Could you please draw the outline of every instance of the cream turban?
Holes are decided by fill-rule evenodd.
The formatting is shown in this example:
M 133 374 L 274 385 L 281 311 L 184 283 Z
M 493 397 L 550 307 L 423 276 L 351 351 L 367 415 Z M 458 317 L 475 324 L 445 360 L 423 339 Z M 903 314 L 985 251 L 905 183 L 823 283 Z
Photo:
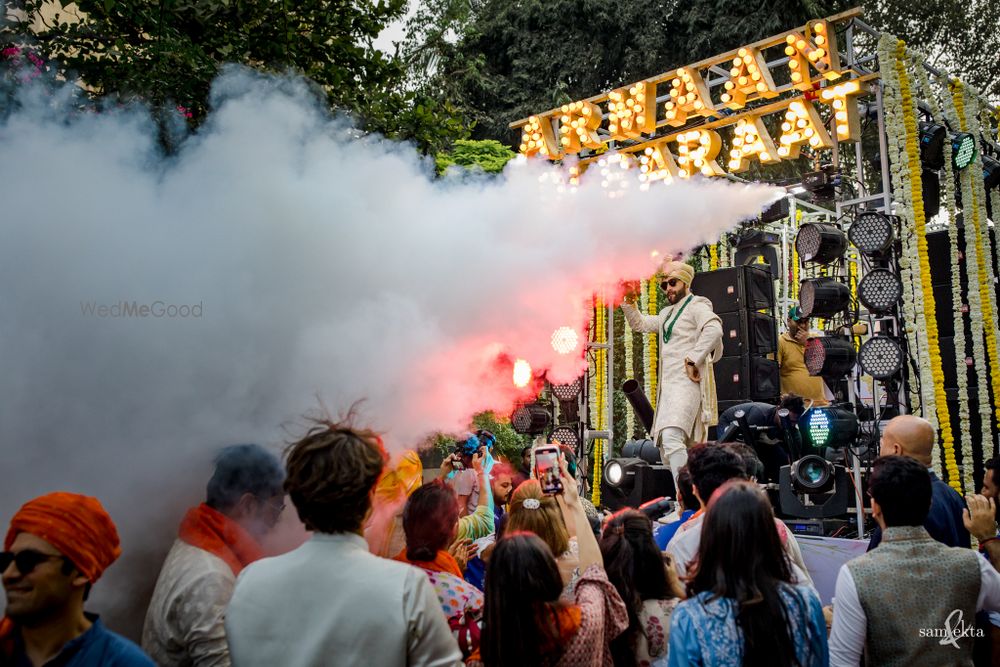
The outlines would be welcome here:
M 675 278 L 680 280 L 690 287 L 695 274 L 694 268 L 687 264 L 677 261 L 672 261 L 664 264 L 662 268 L 662 272 L 668 279 Z

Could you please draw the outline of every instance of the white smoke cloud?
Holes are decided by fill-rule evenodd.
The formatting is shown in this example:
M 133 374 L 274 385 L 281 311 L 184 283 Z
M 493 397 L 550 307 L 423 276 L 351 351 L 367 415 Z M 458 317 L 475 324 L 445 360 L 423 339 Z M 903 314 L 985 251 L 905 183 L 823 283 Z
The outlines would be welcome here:
M 215 85 L 215 112 L 173 157 L 161 157 L 151 121 L 141 112 L 63 114 L 39 105 L 28 106 L 0 124 L 0 427 L 0 520 L 6 521 L 23 501 L 50 490 L 70 490 L 99 496 L 119 524 L 126 556 L 94 592 L 125 587 L 132 596 L 155 579 L 147 554 L 172 536 L 182 508 L 200 500 L 217 447 L 236 442 L 280 443 L 289 436 L 285 428 L 320 398 L 335 412 L 365 397 L 364 414 L 395 449 L 411 446 L 430 431 L 463 429 L 473 413 L 490 407 L 505 411 L 517 397 L 508 366 L 496 363 L 498 352 L 525 359 L 560 382 L 579 374 L 582 360 L 555 354 L 548 339 L 557 326 L 574 326 L 583 341 L 593 290 L 649 275 L 656 265 L 652 250 L 665 254 L 707 242 L 777 197 L 773 188 L 708 181 L 677 184 L 609 199 L 595 171 L 573 196 L 538 180 L 550 167 L 510 166 L 502 178 L 433 179 L 433 166 L 408 146 L 373 138 L 353 139 L 349 124 L 320 112 L 302 85 L 230 71 Z M 100 317 L 96 308 L 118 304 L 200 306 L 200 317 Z M 146 577 L 136 586 L 126 573 Z

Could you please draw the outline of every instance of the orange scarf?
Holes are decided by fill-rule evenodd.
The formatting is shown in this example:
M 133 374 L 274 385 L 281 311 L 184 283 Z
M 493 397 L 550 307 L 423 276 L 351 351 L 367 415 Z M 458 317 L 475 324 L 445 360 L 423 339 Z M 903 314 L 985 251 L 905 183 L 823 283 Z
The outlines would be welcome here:
M 14 650 L 16 640 L 14 634 L 16 630 L 14 623 L 7 616 L 0 619 L 0 659 L 7 659 L 12 657 Z
M 406 563 L 428 570 L 452 574 L 461 579 L 463 576 L 456 560 L 451 554 L 443 550 L 438 551 L 433 561 L 415 561 L 407 558 L 406 550 L 405 549 L 398 554 L 392 559 L 394 560 Z
M 207 551 L 225 561 L 236 576 L 246 566 L 264 556 L 263 550 L 252 536 L 234 521 L 203 503 L 189 510 L 180 524 L 178 534 L 180 539 L 190 545 Z

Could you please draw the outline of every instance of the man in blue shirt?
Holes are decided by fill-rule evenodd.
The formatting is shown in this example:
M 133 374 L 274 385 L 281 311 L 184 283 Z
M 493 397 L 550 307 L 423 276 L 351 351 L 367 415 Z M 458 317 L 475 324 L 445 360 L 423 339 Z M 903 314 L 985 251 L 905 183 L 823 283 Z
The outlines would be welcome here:
M 679 519 L 666 524 L 658 524 L 654 530 L 654 538 L 660 551 L 665 550 L 670 541 L 676 533 L 680 526 L 693 516 L 701 505 L 694 494 L 690 472 L 686 465 L 679 469 L 678 480 L 678 502 Z
M 933 470 L 929 470 L 932 483 L 932 501 L 924 526 L 934 539 L 948 546 L 969 548 L 971 544 L 969 533 L 963 522 L 964 502 L 960 494 L 936 476 Z M 880 456 L 899 455 L 915 459 L 929 469 L 931 465 L 933 447 L 937 446 L 935 428 L 926 420 L 913 415 L 902 415 L 894 418 L 886 425 L 881 438 Z M 878 546 L 882 536 L 881 530 L 876 528 L 870 540 L 869 551 Z
M 27 502 L 12 519 L 0 557 L 0 570 L 7 601 L 5 615 L 0 622 L 0 664 L 24 667 L 155 667 L 153 662 L 133 643 L 106 629 L 96 615 L 84 613 L 83 607 L 92 585 L 117 558 L 120 553 L 117 531 L 110 517 L 95 498 L 69 493 L 52 493 Z

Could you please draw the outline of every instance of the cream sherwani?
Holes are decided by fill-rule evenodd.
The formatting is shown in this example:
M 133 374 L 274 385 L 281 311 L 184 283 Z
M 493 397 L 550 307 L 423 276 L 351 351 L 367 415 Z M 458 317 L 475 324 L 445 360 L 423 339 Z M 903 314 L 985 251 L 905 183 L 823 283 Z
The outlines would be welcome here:
M 622 308 L 630 326 L 635 332 L 657 332 L 660 342 L 660 351 L 657 400 L 651 437 L 658 442 L 660 433 L 671 426 L 683 431 L 688 444 L 704 440 L 708 425 L 713 424 L 717 408 L 712 365 L 722 354 L 722 325 L 709 300 L 689 293 L 677 303 L 662 309 L 658 315 L 642 315 L 632 304 L 623 304 Z M 688 377 L 685 365 L 686 358 L 693 361 L 701 373 L 701 382 L 694 382 Z M 669 333 L 669 339 L 664 343 L 665 338 Z

